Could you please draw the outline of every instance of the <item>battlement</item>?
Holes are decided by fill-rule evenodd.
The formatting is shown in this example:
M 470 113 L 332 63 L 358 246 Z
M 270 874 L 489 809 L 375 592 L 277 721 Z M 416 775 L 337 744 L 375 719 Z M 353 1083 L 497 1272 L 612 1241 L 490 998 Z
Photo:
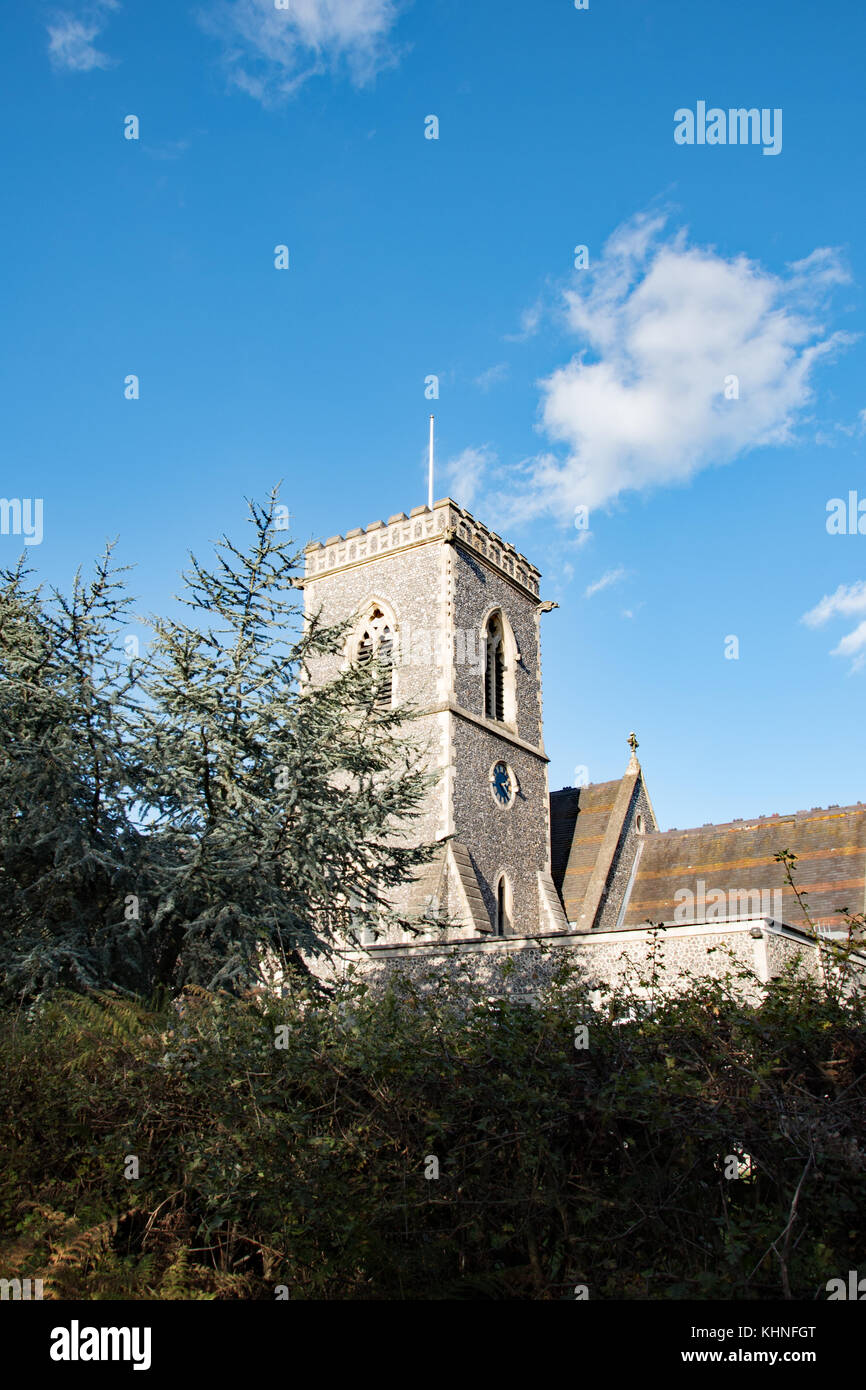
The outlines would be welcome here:
M 449 498 L 435 502 L 432 511 L 426 506 L 415 507 L 408 515 L 400 513 L 390 517 L 387 523 L 377 520 L 365 527 L 349 530 L 345 536 L 334 536 L 323 542 L 312 542 L 305 549 L 306 564 L 305 583 L 341 569 L 356 565 L 421 544 L 438 541 L 457 542 L 483 558 L 490 565 L 537 596 L 539 591 L 540 572 L 522 554 Z

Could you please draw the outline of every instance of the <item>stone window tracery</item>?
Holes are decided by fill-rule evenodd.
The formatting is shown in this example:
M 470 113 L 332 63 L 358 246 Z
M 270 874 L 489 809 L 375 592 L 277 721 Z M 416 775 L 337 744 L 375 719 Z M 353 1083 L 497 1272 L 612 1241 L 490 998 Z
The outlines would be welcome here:
M 394 651 L 394 633 L 391 623 L 380 607 L 376 606 L 371 611 L 363 626 L 357 649 L 357 659 L 359 664 L 365 666 L 375 659 L 388 670 L 383 671 L 377 684 L 374 699 L 375 706 L 380 709 L 390 708 L 393 700 L 394 675 L 393 671 Z
M 483 711 L 486 718 L 497 722 L 515 725 L 517 720 L 515 678 L 517 651 L 513 635 L 502 610 L 497 609 L 488 616 L 483 629 L 482 646 L 485 656 L 483 694 Z

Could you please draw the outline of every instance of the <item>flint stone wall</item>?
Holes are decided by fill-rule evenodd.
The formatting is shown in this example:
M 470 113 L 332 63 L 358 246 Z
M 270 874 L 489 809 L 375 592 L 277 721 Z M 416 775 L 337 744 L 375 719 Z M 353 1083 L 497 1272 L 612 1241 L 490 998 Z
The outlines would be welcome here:
M 583 934 L 543 937 L 421 945 L 341 954 L 338 973 L 351 970 L 376 988 L 401 975 L 421 985 L 430 976 L 450 975 L 455 981 L 468 979 L 493 996 L 527 1000 L 549 986 L 561 965 L 564 951 L 588 990 L 630 982 L 636 986 L 649 967 L 652 943 L 646 932 Z M 806 937 L 780 925 L 757 921 L 736 923 L 728 929 L 672 928 L 658 935 L 659 980 L 664 988 L 688 984 L 687 973 L 700 978 L 718 978 L 744 967 L 754 973 L 756 981 L 740 983 L 744 998 L 760 998 L 760 981 L 777 976 L 785 965 L 800 956 L 799 970 L 818 979 L 821 973 L 815 948 Z M 760 939 L 750 936 L 753 926 L 762 929 Z

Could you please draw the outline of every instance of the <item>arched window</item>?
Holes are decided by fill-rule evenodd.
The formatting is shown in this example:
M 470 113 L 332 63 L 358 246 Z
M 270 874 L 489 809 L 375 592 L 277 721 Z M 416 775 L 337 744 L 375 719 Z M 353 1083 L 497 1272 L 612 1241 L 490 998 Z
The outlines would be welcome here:
M 488 621 L 486 630 L 485 649 L 485 714 L 487 718 L 501 721 L 505 720 L 505 635 L 501 616 L 495 612 Z
M 384 666 L 391 668 L 384 672 L 376 685 L 374 701 L 376 707 L 382 709 L 390 708 L 393 697 L 393 670 L 394 636 L 392 628 L 387 618 L 379 607 L 374 607 L 363 626 L 357 650 L 357 660 L 360 665 L 368 665 L 374 658 Z
M 496 936 L 505 936 L 510 926 L 510 888 L 506 877 L 503 873 L 498 880 L 496 894 L 496 909 L 495 932 Z

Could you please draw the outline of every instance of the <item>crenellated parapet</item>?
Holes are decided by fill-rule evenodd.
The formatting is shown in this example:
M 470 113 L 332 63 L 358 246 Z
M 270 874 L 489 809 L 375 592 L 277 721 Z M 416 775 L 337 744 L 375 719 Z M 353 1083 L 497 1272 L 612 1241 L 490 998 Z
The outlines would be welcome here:
M 459 544 L 536 597 L 539 593 L 540 573 L 522 554 L 453 501 L 448 498 L 435 502 L 432 510 L 426 506 L 415 507 L 408 515 L 400 513 L 390 517 L 387 523 L 379 519 L 365 527 L 350 530 L 344 535 L 331 536 L 324 543 L 314 541 L 305 548 L 306 565 L 304 582 L 314 581 L 321 576 L 433 542 L 446 542 Z

